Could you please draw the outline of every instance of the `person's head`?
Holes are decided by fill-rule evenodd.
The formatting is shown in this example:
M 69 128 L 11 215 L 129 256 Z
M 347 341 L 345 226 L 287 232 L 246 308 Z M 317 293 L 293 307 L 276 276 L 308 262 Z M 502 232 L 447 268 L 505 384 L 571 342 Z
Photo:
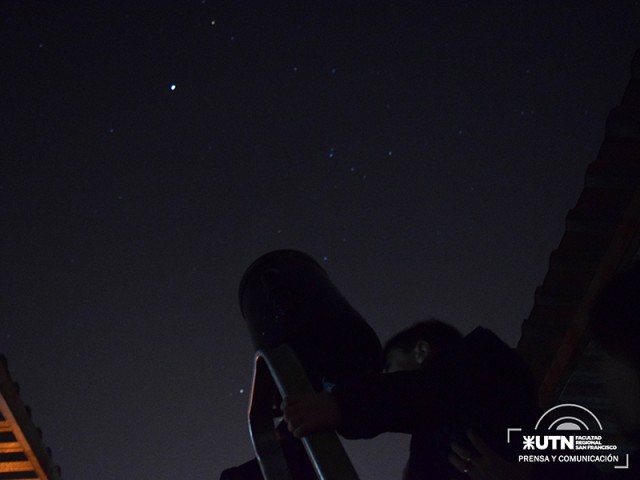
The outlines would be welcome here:
M 454 327 L 435 319 L 431 319 L 417 323 L 395 335 L 388 340 L 383 350 L 385 361 L 385 373 L 392 373 L 397 371 L 418 370 L 423 368 L 426 361 L 434 355 L 451 348 L 462 340 L 462 336 Z
M 635 262 L 632 266 L 603 288 L 595 302 L 591 317 L 591 326 L 594 337 L 603 348 L 602 379 L 616 410 L 622 428 L 630 432 L 640 433 L 640 262 Z

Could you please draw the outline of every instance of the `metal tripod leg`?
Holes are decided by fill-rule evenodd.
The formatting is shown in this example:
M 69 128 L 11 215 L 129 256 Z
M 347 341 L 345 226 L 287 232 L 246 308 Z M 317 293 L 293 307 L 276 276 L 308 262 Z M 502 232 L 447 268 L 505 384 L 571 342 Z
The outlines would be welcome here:
M 266 352 L 258 351 L 255 357 L 254 376 L 248 418 L 253 445 L 264 476 L 266 480 L 293 480 L 276 434 L 273 417 L 273 401 L 277 389 L 282 397 L 314 392 L 305 372 L 294 353 L 288 345 L 281 345 Z M 319 480 L 360 480 L 336 433 L 312 434 L 302 439 L 307 454 L 312 463 Z

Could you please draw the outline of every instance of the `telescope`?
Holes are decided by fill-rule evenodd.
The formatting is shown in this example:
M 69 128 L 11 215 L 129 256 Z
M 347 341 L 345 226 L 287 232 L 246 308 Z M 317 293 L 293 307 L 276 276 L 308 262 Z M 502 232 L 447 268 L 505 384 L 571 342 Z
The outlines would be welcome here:
M 256 352 L 254 373 L 248 417 L 251 437 L 263 477 L 267 480 L 297 480 L 291 476 L 291 454 L 283 450 L 282 432 L 276 429 L 279 399 L 286 396 L 318 392 L 380 370 L 382 358 L 380 340 L 364 319 L 347 301 L 331 281 L 325 271 L 311 256 L 295 250 L 279 250 L 264 255 L 251 264 L 245 272 L 240 283 L 239 298 L 242 315 L 247 323 Z M 358 480 L 357 475 L 335 432 L 310 435 L 302 439 L 304 450 L 319 480 Z
M 347 301 L 330 280 L 324 269 L 310 256 L 294 250 L 280 250 L 263 255 L 249 266 L 240 283 L 239 298 L 242 314 L 247 323 L 255 350 L 267 351 L 282 344 L 288 345 L 298 358 L 317 391 L 329 384 L 338 384 L 371 372 L 379 372 L 382 360 L 380 343 L 376 334 L 363 318 Z

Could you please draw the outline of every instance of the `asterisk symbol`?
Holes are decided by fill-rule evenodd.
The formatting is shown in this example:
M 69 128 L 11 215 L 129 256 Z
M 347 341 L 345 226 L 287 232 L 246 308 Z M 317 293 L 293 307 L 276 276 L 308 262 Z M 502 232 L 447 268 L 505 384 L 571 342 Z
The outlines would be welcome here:
M 534 436 L 524 436 L 523 438 L 524 450 L 533 450 L 534 448 Z

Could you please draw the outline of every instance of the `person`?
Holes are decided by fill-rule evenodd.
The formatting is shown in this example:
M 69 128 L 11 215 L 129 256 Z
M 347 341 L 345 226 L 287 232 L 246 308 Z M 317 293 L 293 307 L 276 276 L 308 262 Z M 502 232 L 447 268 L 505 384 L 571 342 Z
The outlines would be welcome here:
M 465 478 L 448 462 L 449 444 L 453 441 L 464 442 L 466 431 L 471 428 L 479 432 L 489 445 L 505 456 L 512 455 L 503 439 L 508 427 L 533 421 L 538 414 L 532 377 L 527 368 L 515 352 L 489 330 L 479 327 L 463 338 L 455 328 L 436 319 L 431 319 L 417 324 L 389 339 L 384 349 L 386 361 L 385 371 L 337 386 L 330 392 L 284 398 L 282 410 L 290 432 L 298 438 L 317 432 L 337 430 L 345 438 L 370 438 L 385 432 L 404 432 L 412 435 L 405 477 L 411 480 Z

